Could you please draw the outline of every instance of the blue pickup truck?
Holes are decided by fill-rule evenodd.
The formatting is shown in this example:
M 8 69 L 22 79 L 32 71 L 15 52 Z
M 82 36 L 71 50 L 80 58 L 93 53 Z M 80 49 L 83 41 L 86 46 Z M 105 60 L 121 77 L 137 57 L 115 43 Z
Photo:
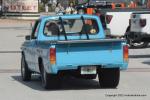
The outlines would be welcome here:
M 31 76 L 33 73 L 37 73 L 41 74 L 42 86 L 46 89 L 55 89 L 61 86 L 61 77 L 66 75 L 70 75 L 79 78 L 94 79 L 98 76 L 100 87 L 105 88 L 116 88 L 118 85 L 120 77 L 120 70 L 126 70 L 128 63 L 128 47 L 125 40 L 121 39 L 114 39 L 106 38 L 101 22 L 97 16 L 87 15 L 65 15 L 61 16 L 49 16 L 43 17 L 37 20 L 34 25 L 31 35 L 28 35 L 25 37 L 26 41 L 22 45 L 21 49 L 22 49 L 21 72 L 22 78 L 25 82 L 31 80 Z

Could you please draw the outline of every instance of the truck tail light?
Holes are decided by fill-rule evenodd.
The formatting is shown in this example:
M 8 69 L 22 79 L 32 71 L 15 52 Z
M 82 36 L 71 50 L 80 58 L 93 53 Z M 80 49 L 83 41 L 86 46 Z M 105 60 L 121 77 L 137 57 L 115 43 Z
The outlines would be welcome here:
M 146 19 L 140 19 L 140 25 L 141 27 L 145 27 L 146 25 Z
M 111 21 L 113 17 L 112 15 L 106 15 L 106 22 L 108 25 Z
M 50 64 L 56 64 L 56 49 L 54 48 L 50 48 L 50 56 L 49 54 L 50 58 Z
M 128 54 L 129 54 L 128 50 L 128 46 L 126 45 L 124 46 L 123 47 L 123 53 L 124 61 L 128 62 Z

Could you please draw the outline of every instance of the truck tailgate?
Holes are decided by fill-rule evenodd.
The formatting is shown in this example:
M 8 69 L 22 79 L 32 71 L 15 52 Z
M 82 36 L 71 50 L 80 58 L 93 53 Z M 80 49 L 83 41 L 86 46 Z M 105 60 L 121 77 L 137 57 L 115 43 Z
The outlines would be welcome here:
M 123 49 L 122 44 L 124 40 L 115 40 L 110 39 L 106 40 L 98 40 L 90 41 L 92 40 L 78 41 L 70 41 L 58 42 L 56 45 L 56 64 L 59 66 L 74 66 L 91 65 L 96 65 L 115 64 L 119 64 L 123 63 Z

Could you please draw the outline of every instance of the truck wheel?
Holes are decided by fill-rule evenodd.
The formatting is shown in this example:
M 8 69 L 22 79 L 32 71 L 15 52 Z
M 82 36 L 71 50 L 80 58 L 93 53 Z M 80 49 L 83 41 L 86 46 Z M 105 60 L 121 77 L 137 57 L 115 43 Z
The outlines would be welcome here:
M 59 75 L 49 74 L 45 71 L 44 67 L 42 67 L 41 70 L 42 86 L 46 89 L 56 89 L 60 88 L 61 82 L 60 83 L 60 78 L 57 76 Z
M 139 43 L 132 43 L 130 44 L 131 48 L 144 48 L 148 47 L 149 42 L 141 42 Z
M 21 72 L 22 80 L 25 81 L 30 81 L 31 79 L 31 74 L 32 74 L 28 67 L 28 66 L 25 60 L 25 56 L 23 55 L 22 54 L 21 65 Z
M 131 30 L 127 29 L 127 31 L 125 37 L 127 41 L 127 45 L 128 44 L 130 48 L 143 48 L 148 47 L 149 42 L 134 42 L 133 36 L 132 35 L 129 31 Z
M 116 88 L 118 86 L 120 77 L 120 69 L 118 68 L 102 68 L 100 69 L 99 69 L 98 73 L 99 79 L 99 83 L 102 88 Z

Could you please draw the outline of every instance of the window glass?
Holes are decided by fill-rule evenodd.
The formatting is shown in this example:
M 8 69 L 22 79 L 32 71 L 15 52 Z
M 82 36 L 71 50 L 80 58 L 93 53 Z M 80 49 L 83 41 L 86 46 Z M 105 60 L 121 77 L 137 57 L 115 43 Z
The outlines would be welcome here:
M 98 25 L 96 20 L 94 19 L 63 19 L 61 20 L 57 19 L 59 20 L 48 21 L 46 22 L 44 30 L 44 35 L 48 36 L 63 35 L 64 35 L 65 32 L 68 35 L 78 35 L 85 34 L 94 35 L 98 33 L 99 31 Z
M 36 39 L 37 37 L 39 27 L 40 23 L 39 21 L 36 21 L 33 28 L 32 35 L 32 39 Z

